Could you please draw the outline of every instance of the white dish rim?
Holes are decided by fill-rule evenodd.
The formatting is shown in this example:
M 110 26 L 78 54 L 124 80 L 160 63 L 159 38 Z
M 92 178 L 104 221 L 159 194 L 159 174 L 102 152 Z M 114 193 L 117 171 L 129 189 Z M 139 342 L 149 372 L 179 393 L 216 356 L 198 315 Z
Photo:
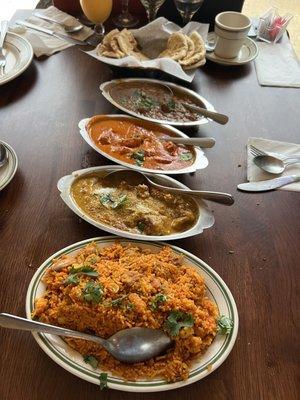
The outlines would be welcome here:
M 64 202 L 76 215 L 90 224 L 102 230 L 118 236 L 134 240 L 149 241 L 165 241 L 176 240 L 198 235 L 202 233 L 206 229 L 213 227 L 215 221 L 213 213 L 209 209 L 206 204 L 202 199 L 194 199 L 198 206 L 199 214 L 197 222 L 189 229 L 185 231 L 176 234 L 159 236 L 142 235 L 124 231 L 113 227 L 107 226 L 94 220 L 81 210 L 72 197 L 70 190 L 73 183 L 79 176 L 89 174 L 93 172 L 104 171 L 110 172 L 111 171 L 124 170 L 124 167 L 120 166 L 107 165 L 103 166 L 97 167 L 92 167 L 75 171 L 70 174 L 60 178 L 57 184 L 57 187 L 60 192 L 60 196 Z M 180 182 L 166 175 L 159 175 L 159 178 L 171 183 L 176 187 L 190 190 L 189 188 Z

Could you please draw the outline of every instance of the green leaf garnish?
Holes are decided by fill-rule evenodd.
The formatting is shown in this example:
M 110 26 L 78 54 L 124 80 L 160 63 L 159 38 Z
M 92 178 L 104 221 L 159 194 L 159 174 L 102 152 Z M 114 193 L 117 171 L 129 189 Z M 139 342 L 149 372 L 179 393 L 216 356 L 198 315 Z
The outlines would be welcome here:
M 192 315 L 188 313 L 184 313 L 179 311 L 172 311 L 168 316 L 166 321 L 165 322 L 164 326 L 165 328 L 171 336 L 178 336 L 180 329 L 184 327 L 192 327 L 194 324 L 194 319 Z
M 95 303 L 99 303 L 102 299 L 104 293 L 102 285 L 91 281 L 89 281 L 86 285 L 83 291 L 83 297 L 86 302 Z
M 112 307 L 120 307 L 122 305 L 123 301 L 127 296 L 128 295 L 123 295 L 125 296 L 122 296 L 119 298 L 112 300 L 111 303 Z
M 96 277 L 99 275 L 97 271 L 92 267 L 88 266 L 83 266 L 81 267 L 75 268 L 73 267 L 70 269 L 68 277 L 65 279 L 64 284 L 67 285 L 73 284 L 74 285 L 78 285 L 79 283 L 79 277 L 80 275 L 84 275 L 92 277 Z
M 143 232 L 145 228 L 145 223 L 141 221 L 140 220 L 137 224 L 137 229 L 141 232 Z
M 69 272 L 71 274 L 81 274 L 89 276 L 95 277 L 99 276 L 99 274 L 93 267 L 87 266 L 81 266 L 83 267 L 75 268 L 73 266 Z
M 160 293 L 158 294 L 157 294 L 152 302 L 150 307 L 152 311 L 156 311 L 162 303 L 166 302 L 167 298 L 167 296 L 161 293 Z
M 142 166 L 145 159 L 145 152 L 142 150 L 138 150 L 134 152 L 133 152 L 131 156 L 131 158 L 133 158 L 135 160 L 135 164 L 139 166 Z
M 187 153 L 181 153 L 179 156 L 180 160 L 187 161 L 191 160 L 193 158 L 193 154 L 189 152 L 185 152 Z
M 100 201 L 105 207 L 113 209 L 116 209 L 123 206 L 126 203 L 127 199 L 127 195 L 125 194 L 118 197 L 112 197 L 111 194 L 107 193 L 100 196 Z
M 71 274 L 65 279 L 64 284 L 67 285 L 78 285 L 79 283 L 79 278 L 77 274 Z
M 96 369 L 98 365 L 98 361 L 94 356 L 90 355 L 85 355 L 83 359 L 85 363 L 86 363 L 92 366 L 93 369 Z
M 234 325 L 232 319 L 223 315 L 221 316 L 220 316 L 217 322 L 217 329 L 218 333 L 223 334 L 229 334 L 232 330 Z
M 111 197 L 109 193 L 105 193 L 107 194 L 102 194 L 100 197 L 100 202 L 105 206 L 107 205 L 112 201 Z
M 175 102 L 173 98 L 171 98 L 168 102 L 167 104 L 170 110 L 174 110 L 175 108 L 176 103 Z
M 107 383 L 108 375 L 107 373 L 101 373 L 99 377 L 100 385 L 100 390 L 102 390 L 108 387 Z

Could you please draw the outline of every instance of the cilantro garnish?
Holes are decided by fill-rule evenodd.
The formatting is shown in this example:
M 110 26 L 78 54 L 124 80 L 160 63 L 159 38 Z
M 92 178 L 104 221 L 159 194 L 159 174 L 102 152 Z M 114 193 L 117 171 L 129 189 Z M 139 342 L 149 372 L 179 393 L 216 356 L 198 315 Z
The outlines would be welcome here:
M 135 161 L 135 164 L 139 166 L 142 166 L 145 160 L 145 152 L 142 150 L 138 150 L 134 152 L 133 152 L 131 156 Z
M 120 307 L 122 305 L 123 301 L 127 296 L 128 295 L 124 295 L 120 297 L 111 301 L 112 308 L 113 307 Z
M 234 325 L 232 319 L 223 315 L 221 316 L 220 316 L 217 322 L 217 331 L 221 334 L 229 334 L 233 328 Z
M 107 193 L 100 196 L 100 201 L 105 207 L 109 208 L 116 209 L 122 206 L 126 203 L 127 199 L 127 195 L 122 195 L 118 197 L 113 198 L 111 195 L 112 194 Z
M 187 153 L 181 153 L 179 156 L 180 160 L 187 161 L 191 160 L 193 158 L 193 154 L 189 152 L 185 152 Z
M 98 365 L 98 361 L 94 356 L 90 355 L 85 355 L 83 359 L 85 363 L 86 363 L 92 366 L 93 369 L 96 369 Z
M 108 374 L 106 373 L 101 373 L 99 377 L 100 385 L 100 390 L 102 390 L 108 387 L 107 382 L 108 378 Z
M 145 228 L 145 223 L 141 221 L 140 220 L 137 224 L 137 227 L 140 232 L 143 232 Z
M 176 310 L 170 313 L 167 318 L 164 325 L 165 328 L 171 336 L 178 336 L 180 329 L 184 327 L 192 327 L 194 324 L 194 319 L 192 315 L 188 313 L 184 313 Z
M 95 303 L 99 303 L 102 299 L 104 293 L 103 290 L 103 286 L 100 284 L 94 283 L 96 282 L 89 281 L 86 285 L 83 291 L 83 297 L 86 302 Z
M 72 267 L 69 272 L 69 276 L 65 279 L 64 284 L 67 285 L 73 284 L 74 285 L 78 285 L 79 283 L 79 275 L 86 275 L 92 277 L 96 277 L 99 275 L 97 271 L 93 268 L 88 266 L 81 266 L 83 267 L 76 268 Z
M 152 311 L 156 311 L 159 308 L 160 304 L 166 302 L 167 298 L 167 296 L 161 293 L 160 293 L 156 295 L 154 299 L 151 303 L 151 307 L 150 307 Z

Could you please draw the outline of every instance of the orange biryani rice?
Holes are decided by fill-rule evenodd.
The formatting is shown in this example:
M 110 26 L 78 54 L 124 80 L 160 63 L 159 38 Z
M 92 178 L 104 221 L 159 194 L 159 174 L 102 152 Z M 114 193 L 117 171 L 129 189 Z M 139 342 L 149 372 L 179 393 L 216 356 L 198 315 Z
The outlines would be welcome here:
M 33 317 L 43 322 L 101 336 L 107 338 L 120 330 L 137 326 L 162 329 L 173 338 L 175 344 L 166 354 L 139 364 L 126 364 L 116 360 L 98 344 L 79 339 L 65 338 L 66 343 L 85 357 L 92 356 L 96 358 L 100 368 L 128 380 L 149 379 L 157 377 L 165 379 L 170 382 L 188 378 L 191 365 L 194 359 L 205 351 L 216 337 L 218 312 L 216 305 L 206 297 L 204 279 L 195 269 L 184 264 L 184 257 L 166 246 L 157 253 L 131 245 L 124 246 L 118 243 L 100 249 L 93 242 L 73 255 L 65 255 L 53 261 L 52 267 L 48 269 L 43 278 L 46 288 L 44 295 L 36 300 Z M 189 322 L 176 332 L 172 331 L 167 321 L 171 315 Z

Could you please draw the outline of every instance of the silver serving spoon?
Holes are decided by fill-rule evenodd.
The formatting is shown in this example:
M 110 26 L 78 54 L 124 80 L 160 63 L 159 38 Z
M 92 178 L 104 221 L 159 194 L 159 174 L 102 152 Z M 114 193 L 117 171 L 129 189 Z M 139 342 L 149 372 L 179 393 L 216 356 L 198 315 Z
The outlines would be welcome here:
M 6 148 L 1 142 L 0 145 L 0 168 L 6 164 L 8 160 L 8 156 Z
M 287 166 L 296 163 L 300 163 L 300 157 L 292 156 L 283 158 L 285 159 L 283 160 L 278 158 L 274 156 L 268 155 L 257 155 L 259 156 L 255 156 L 253 160 L 256 165 L 260 168 L 267 172 L 274 174 L 280 174 L 284 171 Z
M 124 180 L 137 185 L 142 183 L 147 184 L 158 189 L 166 191 L 170 193 L 174 193 L 182 195 L 188 195 L 192 197 L 199 197 L 207 200 L 226 205 L 232 205 L 234 202 L 232 195 L 225 193 L 220 192 L 204 191 L 190 190 L 168 187 L 153 182 L 149 176 L 138 171 L 131 170 L 122 170 L 114 171 L 105 175 L 104 179 L 109 177 L 110 183 L 115 178 L 117 183 Z
M 215 139 L 213 138 L 194 138 L 174 137 L 159 137 L 160 142 L 161 141 L 171 141 L 172 143 L 179 144 L 195 146 L 199 146 L 203 148 L 212 148 L 215 144 Z
M 209 118 L 218 123 L 223 125 L 227 123 L 229 119 L 228 116 L 225 115 L 214 111 L 210 111 L 205 108 L 198 106 L 197 106 L 181 101 L 181 102 L 184 106 L 193 110 L 197 112 L 203 116 Z M 161 83 L 156 83 L 164 87 L 169 91 L 170 96 L 174 97 L 174 94 L 172 90 L 168 85 Z
M 35 321 L 9 314 L 0 313 L 0 326 L 8 328 L 36 332 L 42 332 L 67 337 L 72 337 L 91 341 L 99 344 L 107 350 L 113 357 L 122 362 L 131 363 L 142 362 L 157 356 L 167 350 L 172 345 L 172 340 L 162 331 L 148 328 L 136 327 L 119 331 L 108 339 L 104 339 L 100 337 L 80 332 Z
M 80 24 L 76 25 L 67 25 L 63 23 L 46 16 L 38 12 L 36 12 L 33 14 L 36 18 L 37 17 L 46 21 L 55 23 L 63 27 L 66 33 L 69 34 L 76 33 L 83 29 L 84 25 Z

